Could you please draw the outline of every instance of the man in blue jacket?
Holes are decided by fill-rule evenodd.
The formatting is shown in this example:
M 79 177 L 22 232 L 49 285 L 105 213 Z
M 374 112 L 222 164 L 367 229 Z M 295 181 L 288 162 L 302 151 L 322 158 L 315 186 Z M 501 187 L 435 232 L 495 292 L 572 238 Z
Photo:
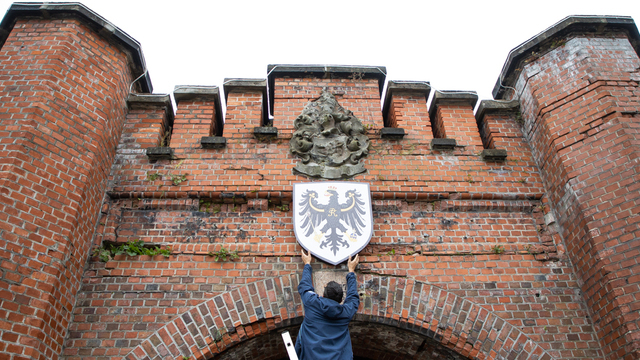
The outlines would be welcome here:
M 300 360 L 353 360 L 353 354 L 348 325 L 358 309 L 359 303 L 359 298 L 357 290 L 357 281 L 354 271 L 359 261 L 358 254 L 352 261 L 350 256 L 348 263 L 349 272 L 346 277 L 347 281 L 347 294 L 344 304 L 340 304 L 343 296 L 342 286 L 332 281 L 326 286 L 323 297 L 316 294 L 312 283 L 312 269 L 310 263 L 313 257 L 302 250 L 302 259 L 305 264 L 301 281 L 298 288 L 304 306 L 305 316 L 296 340 L 295 349 Z

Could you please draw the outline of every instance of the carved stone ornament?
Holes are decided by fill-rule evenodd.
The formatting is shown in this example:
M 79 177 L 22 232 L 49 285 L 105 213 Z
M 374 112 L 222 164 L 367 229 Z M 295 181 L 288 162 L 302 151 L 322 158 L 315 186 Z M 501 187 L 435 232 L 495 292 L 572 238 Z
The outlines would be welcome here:
M 349 177 L 365 171 L 364 163 L 361 159 L 367 155 L 370 142 L 364 131 L 362 123 L 354 116 L 352 112 L 343 108 L 331 93 L 324 91 L 319 98 L 307 104 L 302 112 L 294 122 L 295 131 L 290 142 L 290 152 L 300 157 L 302 161 L 297 164 L 294 169 L 299 172 L 314 177 L 320 177 L 328 179 L 337 179 Z

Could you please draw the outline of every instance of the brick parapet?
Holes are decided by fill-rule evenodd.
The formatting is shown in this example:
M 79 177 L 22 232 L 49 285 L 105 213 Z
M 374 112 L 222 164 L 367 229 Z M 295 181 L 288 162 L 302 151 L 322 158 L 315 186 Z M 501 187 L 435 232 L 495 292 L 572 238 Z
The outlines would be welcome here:
M 532 147 L 534 158 L 542 173 L 552 209 L 558 221 L 559 230 L 573 264 L 607 358 L 614 359 L 636 358 L 640 350 L 640 344 L 637 340 L 639 318 L 632 309 L 638 308 L 638 280 L 631 276 L 635 269 L 627 256 L 635 253 L 638 224 L 638 218 L 632 215 L 640 199 L 634 176 L 634 160 L 638 155 L 637 140 L 638 116 L 631 115 L 638 112 L 640 102 L 637 87 L 639 79 L 636 70 L 640 64 L 637 52 L 625 32 L 617 32 L 605 25 L 598 31 L 585 33 L 578 31 L 548 38 L 541 46 L 546 50 L 533 56 L 529 54 L 515 85 L 516 90 L 522 94 L 523 132 Z M 563 64 L 562 71 L 557 64 L 560 58 Z
M 160 146 L 164 139 L 168 140 L 170 134 L 166 133 L 172 128 L 174 119 L 173 107 L 169 95 L 159 94 L 155 95 L 147 94 L 130 94 L 127 100 L 128 112 L 120 143 L 122 147 L 117 151 L 128 153 L 133 150 L 137 150 L 140 152 L 146 148 Z
M 476 92 L 458 91 L 436 91 L 431 102 L 429 109 L 429 116 L 431 120 L 435 138 L 444 138 L 456 140 L 456 146 L 464 147 L 465 152 L 470 153 L 478 153 L 483 150 L 482 141 L 473 111 L 478 99 Z
M 264 126 L 264 103 L 265 99 L 261 90 L 248 90 L 239 89 L 232 90 L 226 95 L 227 99 L 226 126 L 225 136 L 230 139 L 229 150 L 235 153 L 258 143 L 258 139 L 254 137 L 254 128 Z
M 223 134 L 223 125 L 220 100 L 219 88 L 216 86 L 186 86 L 183 85 L 175 87 L 174 94 L 177 110 L 169 144 L 174 151 L 176 155 L 181 157 L 184 152 L 191 152 L 197 148 L 201 148 L 201 143 L 202 137 L 219 136 Z
M 239 94 L 250 94 L 251 97 L 256 98 L 256 94 L 261 94 L 260 102 L 261 104 L 260 115 L 257 122 L 252 119 L 246 122 L 245 124 L 247 128 L 253 129 L 253 127 L 272 126 L 271 122 L 269 118 L 267 94 L 267 79 L 224 79 L 225 102 L 229 105 L 229 97 L 230 93 L 234 93 L 233 98 L 240 96 Z
M 523 151 L 523 147 L 527 146 L 519 126 L 523 122 L 519 107 L 519 102 L 515 101 L 506 101 L 482 100 L 475 115 L 483 144 L 486 149 L 506 149 L 510 155 L 520 156 L 525 152 L 530 153 L 530 149 Z
M 428 144 L 433 137 L 433 133 L 427 105 L 427 101 L 431 89 L 428 82 L 396 81 L 389 81 L 388 83 L 382 111 L 385 127 L 400 128 L 404 129 L 406 133 L 404 139 L 417 141 L 421 141 Z

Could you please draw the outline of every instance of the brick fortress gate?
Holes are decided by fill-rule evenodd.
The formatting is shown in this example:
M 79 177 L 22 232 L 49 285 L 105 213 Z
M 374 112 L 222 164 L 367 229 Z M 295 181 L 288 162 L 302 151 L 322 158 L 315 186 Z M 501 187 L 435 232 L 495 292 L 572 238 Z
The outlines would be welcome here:
M 640 257 L 640 180 L 638 160 L 640 132 L 640 36 L 632 19 L 625 17 L 569 17 L 511 51 L 491 100 L 479 101 L 473 91 L 432 91 L 427 82 L 386 82 L 385 67 L 269 65 L 267 79 L 231 79 L 220 87 L 175 87 L 175 113 L 169 95 L 153 94 L 148 75 L 129 85 L 145 72 L 139 44 L 98 15 L 78 4 L 14 4 L 1 23 L 0 135 L 0 357 L 10 359 L 287 359 L 280 332 L 286 329 L 295 337 L 304 312 L 296 290 L 302 266 L 292 224 L 292 183 L 315 180 L 292 170 L 300 160 L 289 151 L 296 117 L 325 90 L 362 122 L 371 145 L 364 160 L 366 171 L 349 179 L 370 184 L 373 200 L 374 236 L 361 254 L 358 278 L 361 306 L 350 328 L 355 356 L 362 359 L 640 359 Z M 171 251 L 166 255 L 122 255 L 101 259 L 92 250 L 137 240 Z M 315 273 L 345 272 L 346 267 L 313 262 Z M 221 95 L 227 107 L 223 119 Z

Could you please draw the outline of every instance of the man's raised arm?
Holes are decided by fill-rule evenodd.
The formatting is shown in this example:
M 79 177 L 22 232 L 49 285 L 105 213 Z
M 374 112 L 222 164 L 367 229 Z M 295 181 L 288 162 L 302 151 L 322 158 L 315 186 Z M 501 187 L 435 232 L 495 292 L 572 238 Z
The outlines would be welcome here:
M 359 262 L 359 256 L 357 255 L 353 260 L 349 256 L 348 266 L 349 272 L 346 277 L 347 279 L 347 295 L 343 304 L 344 307 L 348 309 L 351 313 L 351 318 L 357 312 L 359 305 L 359 296 L 357 290 L 357 280 L 354 272 Z
M 304 268 L 301 280 L 298 286 L 298 291 L 301 296 L 310 291 L 314 292 L 312 280 L 312 269 L 310 265 L 312 258 L 310 251 L 307 255 L 303 249 L 301 257 L 304 263 Z

